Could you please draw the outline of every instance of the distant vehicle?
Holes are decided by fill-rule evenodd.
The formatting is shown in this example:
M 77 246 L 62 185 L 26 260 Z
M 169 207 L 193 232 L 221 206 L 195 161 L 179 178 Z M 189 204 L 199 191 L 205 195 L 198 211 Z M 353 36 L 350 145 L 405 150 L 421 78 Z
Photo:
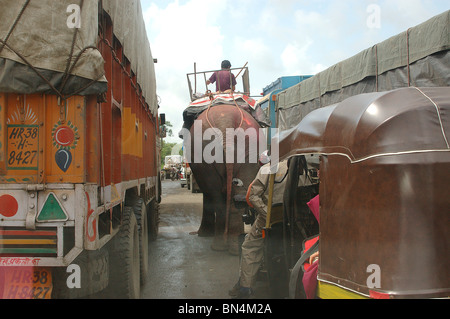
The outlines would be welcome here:
M 163 169 L 165 173 L 165 178 L 168 179 L 173 179 L 171 180 L 177 179 L 176 172 L 174 177 L 173 172 L 175 168 L 177 172 L 178 170 L 183 164 L 183 160 L 181 155 L 170 155 L 165 157 L 165 163 Z
M 187 185 L 186 172 L 185 167 L 183 166 L 180 171 L 179 173 L 180 183 L 182 188 Z

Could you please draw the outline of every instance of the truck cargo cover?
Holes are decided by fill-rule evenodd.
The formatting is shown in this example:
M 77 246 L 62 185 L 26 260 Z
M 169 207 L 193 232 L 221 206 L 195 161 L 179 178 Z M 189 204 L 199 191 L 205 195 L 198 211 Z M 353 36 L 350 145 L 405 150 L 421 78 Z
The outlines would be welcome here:
M 54 87 L 64 95 L 79 94 L 83 95 L 104 93 L 107 89 L 107 80 L 104 75 L 104 60 L 97 49 L 99 0 L 57 0 L 20 1 L 0 0 L 0 91 L 23 94 L 40 93 L 56 93 Z M 138 83 L 142 89 L 143 94 L 153 113 L 157 111 L 156 84 L 153 60 L 145 29 L 140 2 L 136 0 L 119 1 L 103 0 L 102 5 L 113 21 L 114 34 L 123 46 L 125 55 L 130 62 L 132 71 L 136 74 Z M 75 12 L 71 9 L 74 4 L 79 6 L 81 10 L 80 28 L 70 28 L 71 16 Z M 66 72 L 71 75 L 64 85 L 64 76 Z M 70 49 L 74 40 L 73 54 Z M 77 33 L 74 41 L 76 29 Z
M 334 65 L 310 78 L 281 92 L 278 97 L 279 127 L 281 131 L 292 128 L 300 122 L 305 115 L 315 109 L 339 103 L 349 97 L 364 93 L 388 91 L 403 87 L 413 86 L 426 87 L 441 87 L 450 85 L 450 28 L 449 23 L 450 11 L 447 11 L 407 30 Z

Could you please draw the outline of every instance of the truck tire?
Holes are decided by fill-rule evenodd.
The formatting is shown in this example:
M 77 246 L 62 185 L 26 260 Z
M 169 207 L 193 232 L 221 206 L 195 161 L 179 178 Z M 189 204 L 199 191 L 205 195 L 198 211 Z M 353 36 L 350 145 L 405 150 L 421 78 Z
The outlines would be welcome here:
M 145 284 L 149 268 L 149 260 L 148 247 L 149 239 L 148 216 L 146 206 L 144 201 L 139 197 L 133 206 L 134 213 L 138 224 L 139 234 L 139 239 L 140 261 L 140 279 L 141 285 Z
M 110 255 L 110 269 L 111 275 L 108 290 L 113 294 L 115 298 L 124 299 L 136 299 L 140 297 L 140 269 L 139 246 L 139 233 L 137 221 L 134 213 L 132 207 L 126 206 L 124 208 L 122 224 L 118 233 L 113 240 Z
M 100 292 L 108 286 L 109 274 L 109 262 L 108 250 L 103 248 L 95 251 L 84 251 L 76 258 L 72 264 L 80 266 L 81 282 L 79 288 L 68 288 L 68 279 L 71 273 L 68 273 L 66 267 L 56 267 L 53 271 L 53 286 L 52 298 L 59 299 L 68 299 L 85 298 L 89 296 L 95 298 L 95 294 Z
M 149 240 L 154 242 L 157 238 L 159 230 L 159 203 L 158 203 L 154 200 L 153 200 L 149 203 L 148 208 L 148 213 L 147 211 L 148 216 L 148 220 Z

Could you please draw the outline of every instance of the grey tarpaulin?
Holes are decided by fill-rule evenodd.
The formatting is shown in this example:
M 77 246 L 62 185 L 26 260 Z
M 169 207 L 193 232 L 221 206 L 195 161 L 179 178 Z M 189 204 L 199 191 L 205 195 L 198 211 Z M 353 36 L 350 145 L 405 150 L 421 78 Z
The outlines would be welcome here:
M 304 81 L 283 91 L 278 95 L 279 127 L 281 131 L 289 129 L 297 125 L 311 110 L 337 103 L 357 94 L 386 91 L 408 86 L 435 87 L 450 86 L 450 32 L 449 21 L 450 11 L 447 11 L 421 24 L 365 50 L 346 60 L 340 62 Z
M 60 93 L 67 95 L 75 93 L 83 95 L 104 93 L 107 89 L 107 80 L 104 75 L 104 60 L 97 48 L 98 34 L 98 20 L 99 0 L 41 0 L 21 1 L 0 0 L 0 91 L 25 94 L 36 93 L 52 93 L 52 86 L 60 90 L 67 67 L 76 28 L 70 28 L 67 22 L 73 12 L 69 9 L 69 5 L 78 5 L 81 9 L 81 26 L 78 30 L 70 63 L 70 76 Z M 111 0 L 100 1 L 105 11 L 110 15 L 114 26 L 114 34 L 122 44 L 125 56 L 130 60 L 132 70 L 136 75 L 144 96 L 154 114 L 157 109 L 156 84 L 153 61 L 143 19 L 141 6 L 138 0 L 117 1 Z M 80 58 L 74 63 L 79 54 Z

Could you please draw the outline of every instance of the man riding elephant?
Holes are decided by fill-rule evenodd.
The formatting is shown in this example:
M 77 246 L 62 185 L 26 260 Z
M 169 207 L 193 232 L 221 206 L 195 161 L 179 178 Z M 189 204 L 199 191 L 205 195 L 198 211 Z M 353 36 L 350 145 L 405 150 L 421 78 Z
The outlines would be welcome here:
M 228 60 L 224 60 L 221 64 L 222 71 L 214 72 L 212 76 L 206 82 L 207 85 L 211 84 L 216 83 L 216 92 L 225 92 L 229 91 L 234 92 L 237 83 L 234 74 L 230 72 L 231 64 Z

